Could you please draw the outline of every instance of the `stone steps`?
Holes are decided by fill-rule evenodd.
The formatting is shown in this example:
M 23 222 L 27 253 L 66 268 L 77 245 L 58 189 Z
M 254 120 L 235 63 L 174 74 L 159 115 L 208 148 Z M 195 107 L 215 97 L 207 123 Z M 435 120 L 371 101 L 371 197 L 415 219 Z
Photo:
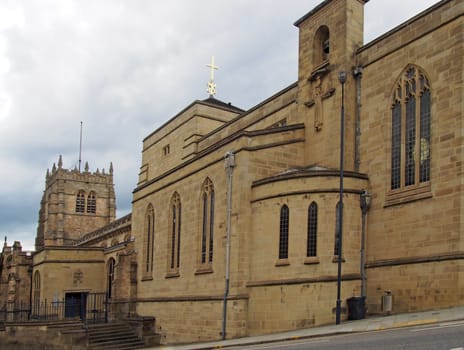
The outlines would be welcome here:
M 140 339 L 129 325 L 122 323 L 109 323 L 105 324 L 88 325 L 88 339 L 88 349 L 97 350 L 126 350 L 139 349 L 145 347 L 144 342 Z

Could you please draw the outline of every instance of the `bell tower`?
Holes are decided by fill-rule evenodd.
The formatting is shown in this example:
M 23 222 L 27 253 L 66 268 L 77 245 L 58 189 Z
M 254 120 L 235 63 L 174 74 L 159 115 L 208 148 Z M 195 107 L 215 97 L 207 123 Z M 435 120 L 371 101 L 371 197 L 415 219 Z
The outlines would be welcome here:
M 60 155 L 57 166 L 53 164 L 52 170 L 47 170 L 45 188 L 40 206 L 38 226 L 35 245 L 37 251 L 50 246 L 71 246 L 83 234 L 95 230 L 108 224 L 115 219 L 116 210 L 113 177 L 113 167 L 110 163 L 109 173 L 98 169 L 93 173 L 89 171 L 89 166 L 86 162 L 83 172 L 76 168 L 69 170 L 63 168 L 62 158 Z
M 363 27 L 364 5 L 368 0 L 325 0 L 310 12 L 294 23 L 299 29 L 299 53 L 298 92 L 299 114 L 305 117 L 307 147 L 305 153 L 305 163 L 335 169 L 339 167 L 340 112 L 342 89 L 339 79 L 339 72 L 346 71 L 346 80 L 344 84 L 345 120 L 345 160 L 344 165 L 347 170 L 355 170 L 355 122 L 356 100 L 356 80 L 352 72 L 356 66 L 356 50 L 363 45 Z

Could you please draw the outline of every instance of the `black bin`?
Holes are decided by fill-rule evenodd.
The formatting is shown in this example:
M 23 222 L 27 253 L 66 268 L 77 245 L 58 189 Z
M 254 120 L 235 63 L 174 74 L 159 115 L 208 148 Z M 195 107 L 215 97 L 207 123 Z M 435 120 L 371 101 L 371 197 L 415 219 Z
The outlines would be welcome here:
M 365 317 L 365 310 L 366 312 L 365 303 L 365 297 L 352 297 L 348 299 L 347 298 L 348 310 L 348 319 L 351 320 L 357 320 L 364 319 Z

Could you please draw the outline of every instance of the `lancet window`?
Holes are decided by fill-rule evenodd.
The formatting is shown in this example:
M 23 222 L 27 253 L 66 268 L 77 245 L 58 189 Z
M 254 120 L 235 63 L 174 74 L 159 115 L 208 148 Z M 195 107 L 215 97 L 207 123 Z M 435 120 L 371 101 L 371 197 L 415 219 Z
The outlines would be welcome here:
M 211 264 L 213 260 L 214 236 L 214 216 L 215 196 L 214 187 L 212 182 L 208 177 L 203 184 L 201 200 L 202 219 L 201 234 L 201 255 L 200 260 L 201 264 Z
M 318 213 L 318 207 L 316 203 L 312 202 L 308 208 L 308 212 L 307 235 L 307 257 L 313 257 L 317 256 L 317 235 Z
M 84 213 L 85 211 L 85 200 L 86 200 L 85 196 L 85 192 L 82 190 L 81 190 L 77 193 L 76 200 L 76 212 L 79 213 Z
M 289 234 L 289 209 L 287 205 L 283 205 L 281 208 L 280 213 L 280 223 L 279 246 L 279 259 L 287 259 L 288 257 Z
M 114 258 L 110 258 L 108 261 L 107 266 L 107 292 L 108 298 L 111 298 L 113 295 L 113 284 L 115 276 L 115 260 Z
M 87 197 L 87 213 L 95 214 L 96 212 L 96 197 L 95 192 L 91 191 Z
M 144 248 L 143 252 L 144 258 L 144 271 L 145 277 L 151 276 L 153 271 L 154 257 L 154 249 L 155 219 L 155 215 L 154 210 L 152 205 L 150 204 L 147 209 L 145 217 L 145 226 L 144 231 L 145 229 L 144 240 Z
M 180 264 L 180 254 L 181 232 L 181 202 L 179 194 L 176 192 L 173 196 L 171 202 L 170 208 L 171 224 L 169 244 L 169 260 L 168 265 L 170 274 L 174 274 L 178 273 L 179 268 Z
M 40 297 L 41 283 L 41 279 L 39 271 L 35 271 L 34 273 L 33 282 L 33 313 L 34 315 L 38 315 L 40 310 Z

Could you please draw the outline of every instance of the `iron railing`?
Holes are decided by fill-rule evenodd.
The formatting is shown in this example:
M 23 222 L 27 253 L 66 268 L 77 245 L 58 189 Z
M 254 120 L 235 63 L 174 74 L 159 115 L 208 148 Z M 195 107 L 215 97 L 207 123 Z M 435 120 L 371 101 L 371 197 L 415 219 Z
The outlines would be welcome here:
M 0 306 L 0 322 L 13 322 L 56 321 L 73 320 L 71 319 L 81 320 L 84 324 L 91 323 L 101 323 L 108 322 L 108 316 L 110 305 L 106 293 L 90 293 L 78 300 L 72 300 L 66 299 L 51 301 L 46 300 L 32 304 L 21 302 L 7 302 Z

